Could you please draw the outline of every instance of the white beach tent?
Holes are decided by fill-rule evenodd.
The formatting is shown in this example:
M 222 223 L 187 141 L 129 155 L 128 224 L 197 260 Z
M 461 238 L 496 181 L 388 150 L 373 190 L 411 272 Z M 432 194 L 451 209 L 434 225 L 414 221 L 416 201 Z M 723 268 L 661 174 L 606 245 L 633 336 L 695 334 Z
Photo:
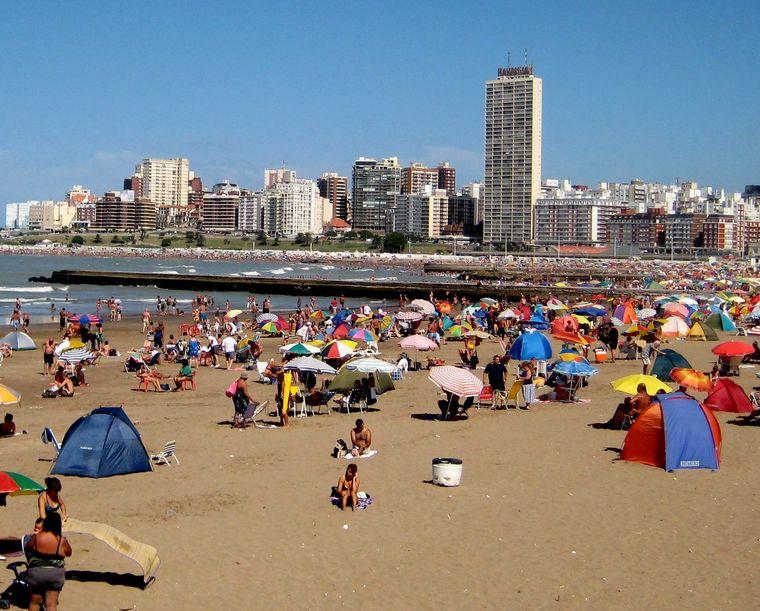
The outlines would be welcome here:
M 19 331 L 15 331 L 8 334 L 0 340 L 0 343 L 8 343 L 13 350 L 32 350 L 38 348 L 30 336 L 23 332 Z

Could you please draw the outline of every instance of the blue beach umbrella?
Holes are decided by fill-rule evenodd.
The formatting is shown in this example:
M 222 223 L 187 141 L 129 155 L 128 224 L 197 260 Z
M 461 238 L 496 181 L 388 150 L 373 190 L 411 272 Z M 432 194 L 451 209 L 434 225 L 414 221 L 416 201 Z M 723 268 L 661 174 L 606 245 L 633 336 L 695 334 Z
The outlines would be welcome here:
M 551 346 L 547 338 L 537 332 L 527 331 L 520 335 L 510 349 L 510 357 L 521 360 L 537 359 L 538 360 L 547 360 L 551 358 L 552 354 Z
M 598 370 L 590 366 L 588 363 L 576 361 L 559 361 L 553 368 L 553 372 L 565 375 L 571 376 L 588 377 L 596 374 Z

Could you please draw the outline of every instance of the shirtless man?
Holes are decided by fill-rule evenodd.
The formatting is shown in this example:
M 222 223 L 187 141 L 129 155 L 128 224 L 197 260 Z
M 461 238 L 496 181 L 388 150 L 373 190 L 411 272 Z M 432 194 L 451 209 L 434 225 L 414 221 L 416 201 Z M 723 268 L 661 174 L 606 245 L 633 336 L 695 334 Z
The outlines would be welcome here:
M 372 436 L 371 432 L 364 424 L 363 419 L 357 419 L 355 423 L 356 427 L 352 429 L 350 434 L 352 445 L 353 446 L 351 451 L 352 455 L 357 456 L 366 454 L 371 448 Z

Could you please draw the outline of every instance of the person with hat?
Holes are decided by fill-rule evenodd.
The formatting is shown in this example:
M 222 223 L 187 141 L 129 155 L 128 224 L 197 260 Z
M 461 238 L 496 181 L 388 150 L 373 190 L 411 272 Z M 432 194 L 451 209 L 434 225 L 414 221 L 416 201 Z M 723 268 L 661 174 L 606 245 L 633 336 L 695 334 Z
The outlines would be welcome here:
M 249 405 L 253 400 L 248 391 L 247 382 L 249 375 L 248 371 L 243 370 L 236 383 L 235 392 L 232 397 L 235 414 L 234 412 L 233 428 L 244 428 L 245 424 L 245 414 Z

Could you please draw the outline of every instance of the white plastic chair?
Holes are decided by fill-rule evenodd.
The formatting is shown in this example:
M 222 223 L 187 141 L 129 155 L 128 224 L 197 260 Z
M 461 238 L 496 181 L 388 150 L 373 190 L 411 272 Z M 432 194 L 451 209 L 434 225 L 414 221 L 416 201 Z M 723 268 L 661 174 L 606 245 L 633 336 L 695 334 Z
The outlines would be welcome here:
M 158 464 L 164 463 L 171 466 L 169 459 L 173 457 L 178 465 L 181 463 L 176 455 L 176 440 L 166 442 L 163 450 L 151 456 L 151 460 L 157 461 Z

